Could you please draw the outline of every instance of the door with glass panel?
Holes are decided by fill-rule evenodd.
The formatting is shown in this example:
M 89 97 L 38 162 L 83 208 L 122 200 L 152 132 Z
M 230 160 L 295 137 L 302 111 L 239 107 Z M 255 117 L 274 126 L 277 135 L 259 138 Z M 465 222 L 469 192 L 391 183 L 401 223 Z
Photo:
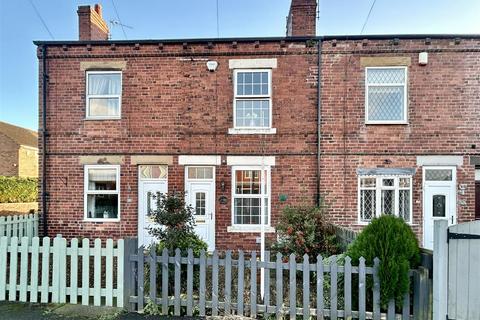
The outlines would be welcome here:
M 195 225 L 194 229 L 198 236 L 208 244 L 208 250 L 212 252 L 215 248 L 215 167 L 195 166 L 190 166 L 186 168 L 185 189 L 187 203 L 194 208 L 195 221 Z
M 154 226 L 152 219 L 149 217 L 149 213 L 153 212 L 157 207 L 157 198 L 159 194 L 168 193 L 168 187 L 167 181 L 168 173 L 168 166 L 164 165 L 141 165 L 139 168 L 139 187 L 138 198 L 139 202 L 138 206 L 139 210 L 138 215 L 138 237 L 139 245 L 147 246 L 156 240 L 150 235 L 149 230 L 150 227 Z
M 423 209 L 424 208 L 423 247 L 429 249 L 433 249 L 434 243 L 434 238 L 433 234 L 434 230 L 434 220 L 447 220 L 449 225 L 456 223 L 456 169 L 453 167 L 426 167 L 423 172 L 424 184 Z

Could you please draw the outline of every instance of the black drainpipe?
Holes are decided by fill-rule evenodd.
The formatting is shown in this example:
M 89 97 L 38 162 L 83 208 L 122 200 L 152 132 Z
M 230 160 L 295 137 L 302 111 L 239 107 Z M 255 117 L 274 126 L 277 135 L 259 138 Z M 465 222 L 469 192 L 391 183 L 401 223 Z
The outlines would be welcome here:
M 321 78 L 322 72 L 321 74 L 322 59 L 321 55 L 322 51 L 322 41 L 320 38 L 318 41 L 318 72 L 317 95 L 317 99 L 318 103 L 317 108 L 317 193 L 316 202 L 318 207 L 320 204 L 320 178 L 321 174 L 320 165 L 321 140 Z
M 48 135 L 47 130 L 46 124 L 47 100 L 47 90 L 48 80 L 46 54 L 47 56 L 47 46 L 43 44 L 42 49 L 42 109 L 42 204 L 43 226 L 43 235 L 48 237 L 47 220 L 47 194 L 46 190 L 47 186 L 46 179 L 46 158 L 47 154 L 46 150 L 47 144 L 46 140 Z

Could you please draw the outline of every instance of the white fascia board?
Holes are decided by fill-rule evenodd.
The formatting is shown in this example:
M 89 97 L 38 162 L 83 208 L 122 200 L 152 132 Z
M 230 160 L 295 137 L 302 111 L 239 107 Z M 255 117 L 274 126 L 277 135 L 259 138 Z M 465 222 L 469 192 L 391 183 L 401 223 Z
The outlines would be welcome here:
M 213 155 L 180 155 L 178 161 L 179 161 L 179 165 L 221 165 L 221 156 Z
M 230 59 L 229 62 L 229 69 L 245 69 L 266 68 L 277 68 L 277 59 L 275 58 L 271 58 L 269 59 Z
M 259 156 L 227 156 L 227 165 L 232 166 L 238 165 L 253 166 L 259 166 L 263 164 L 263 165 L 270 166 L 275 166 L 275 156 L 263 156 L 265 157 Z
M 462 166 L 463 164 L 463 156 L 453 156 L 443 155 L 441 156 L 417 156 L 417 166 Z

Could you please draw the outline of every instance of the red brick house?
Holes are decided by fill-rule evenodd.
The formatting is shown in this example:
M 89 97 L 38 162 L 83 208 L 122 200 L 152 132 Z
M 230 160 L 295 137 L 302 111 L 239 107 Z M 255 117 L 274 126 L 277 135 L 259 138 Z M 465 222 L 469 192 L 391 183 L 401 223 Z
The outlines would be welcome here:
M 141 242 L 148 243 L 146 211 L 152 206 L 150 194 L 157 191 L 186 191 L 188 200 L 196 209 L 198 233 L 214 248 L 257 248 L 262 208 L 265 213 L 266 230 L 272 235 L 282 206 L 305 202 L 314 204 L 321 194 L 329 205 L 329 217 L 334 223 L 359 230 L 373 217 L 384 213 L 401 216 L 412 226 L 425 246 L 431 248 L 433 219 L 448 219 L 451 223 L 475 219 L 475 181 L 480 179 L 480 154 L 477 148 L 480 135 L 480 37 L 453 35 L 315 36 L 316 0 L 293 0 L 289 15 L 286 37 L 269 38 L 149 40 L 108 41 L 108 29 L 101 16 L 101 8 L 79 7 L 80 41 L 37 41 L 40 70 L 40 115 L 42 182 L 42 200 L 48 234 L 60 233 L 65 236 L 114 237 L 138 236 Z

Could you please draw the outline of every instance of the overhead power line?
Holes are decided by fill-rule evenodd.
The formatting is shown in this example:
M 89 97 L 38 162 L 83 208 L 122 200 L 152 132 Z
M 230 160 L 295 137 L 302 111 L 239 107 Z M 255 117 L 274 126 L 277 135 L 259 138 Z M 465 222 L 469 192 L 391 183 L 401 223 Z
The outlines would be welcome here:
M 39 19 L 50 36 L 54 41 L 55 39 L 55 38 L 50 30 L 47 25 L 45 21 L 37 8 L 34 4 L 32 0 L 29 0 L 29 2 L 34 10 L 36 14 Z
M 373 1 L 367 16 L 361 30 L 360 34 L 363 34 L 365 28 L 367 24 L 373 9 L 376 2 L 376 0 L 373 0 Z
M 126 41 L 127 39 L 127 37 L 124 26 L 119 16 L 118 11 L 115 4 L 114 0 L 111 0 L 112 4 L 113 7 L 118 21 L 119 22 L 118 24 L 120 25 L 125 38 Z

